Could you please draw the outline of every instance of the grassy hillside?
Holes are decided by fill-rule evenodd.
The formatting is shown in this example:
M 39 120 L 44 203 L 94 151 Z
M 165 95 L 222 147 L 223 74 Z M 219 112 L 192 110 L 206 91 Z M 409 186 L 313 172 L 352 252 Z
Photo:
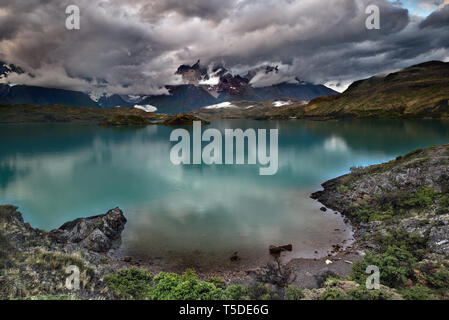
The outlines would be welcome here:
M 344 93 L 334 96 L 317 98 L 311 101 L 305 108 L 298 111 L 298 117 L 358 118 L 445 118 L 449 117 L 449 63 L 432 61 L 409 67 L 401 71 L 383 76 L 375 76 L 367 79 L 354 82 Z
M 0 123 L 20 123 L 43 122 L 88 122 L 95 123 L 102 122 L 114 117 L 121 116 L 139 116 L 149 120 L 165 120 L 169 118 L 168 116 L 154 114 L 145 112 L 145 111 L 133 108 L 113 108 L 109 109 L 89 108 L 82 108 L 58 105 L 41 106 L 43 107 L 28 105 L 0 105 Z

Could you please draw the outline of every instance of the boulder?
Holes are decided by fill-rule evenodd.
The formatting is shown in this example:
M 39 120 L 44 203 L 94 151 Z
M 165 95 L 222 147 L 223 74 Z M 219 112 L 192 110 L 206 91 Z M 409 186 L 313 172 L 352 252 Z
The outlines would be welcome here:
M 270 254 L 274 254 L 275 255 L 279 254 L 284 251 L 292 251 L 292 244 L 287 244 L 289 245 L 277 246 L 271 245 L 269 246 L 269 250 Z
M 231 262 L 236 262 L 241 260 L 241 258 L 238 254 L 238 252 L 234 252 L 232 256 L 230 258 Z
M 435 227 L 431 228 L 429 236 L 428 245 L 430 249 L 430 251 L 441 255 L 448 256 L 449 256 L 449 225 L 445 225 L 443 226 Z
M 80 218 L 64 224 L 58 229 L 54 230 L 49 233 L 49 237 L 56 242 L 64 244 L 75 244 L 86 249 L 98 252 L 106 252 L 119 246 L 121 242 L 121 234 L 127 221 L 122 212 L 118 207 L 109 211 L 105 214 L 87 218 Z

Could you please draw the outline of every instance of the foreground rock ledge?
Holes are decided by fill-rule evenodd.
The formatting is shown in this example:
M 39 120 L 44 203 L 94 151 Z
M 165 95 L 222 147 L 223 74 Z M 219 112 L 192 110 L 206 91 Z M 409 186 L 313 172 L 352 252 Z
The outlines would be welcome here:
M 118 248 L 121 243 L 121 235 L 127 221 L 121 209 L 116 208 L 109 211 L 105 214 L 87 218 L 80 218 L 64 224 L 58 229 L 54 230 L 49 233 L 49 237 L 56 242 L 66 244 L 74 244 L 86 249 L 98 252 L 106 252 L 114 248 Z
M 81 218 L 65 223 L 58 229 L 47 232 L 37 229 L 32 228 L 29 224 L 24 222 L 23 218 L 21 213 L 17 211 L 17 207 L 10 205 L 0 206 L 0 232 L 5 236 L 17 247 L 22 248 L 26 243 L 31 242 L 45 243 L 59 248 L 66 247 L 71 252 L 81 249 L 85 249 L 96 252 L 103 253 L 120 246 L 121 242 L 121 235 L 127 221 L 121 209 L 116 208 L 109 211 L 105 214 L 86 218 Z
M 58 229 L 48 232 L 34 228 L 24 221 L 21 213 L 17 211 L 17 207 L 10 205 L 0 205 L 0 299 L 21 299 L 55 297 L 62 296 L 66 298 L 87 299 L 113 299 L 103 280 L 104 275 L 114 272 L 113 261 L 110 250 L 119 247 L 121 240 L 121 235 L 127 221 L 122 211 L 118 208 L 113 209 L 104 214 L 86 218 L 81 218 L 64 224 Z M 66 268 L 70 266 L 76 266 L 80 272 L 80 290 L 74 292 L 65 287 L 67 277 Z

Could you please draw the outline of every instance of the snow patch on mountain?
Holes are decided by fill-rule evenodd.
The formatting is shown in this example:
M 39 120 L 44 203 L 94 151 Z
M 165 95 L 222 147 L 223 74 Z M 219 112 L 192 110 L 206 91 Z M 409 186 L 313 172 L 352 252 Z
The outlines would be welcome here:
M 294 103 L 290 100 L 286 101 L 277 101 L 273 102 L 273 106 L 275 107 L 279 107 L 291 105 Z
M 204 109 L 215 109 L 232 108 L 236 108 L 236 106 L 232 104 L 230 103 L 232 102 L 223 102 L 221 103 L 212 105 L 204 107 Z
M 158 110 L 155 106 L 149 105 L 135 105 L 134 108 L 142 110 L 146 112 L 156 112 Z

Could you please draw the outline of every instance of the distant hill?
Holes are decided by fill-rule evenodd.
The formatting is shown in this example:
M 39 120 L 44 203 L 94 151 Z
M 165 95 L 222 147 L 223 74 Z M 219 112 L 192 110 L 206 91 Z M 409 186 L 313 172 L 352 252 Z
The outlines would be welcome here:
M 84 107 L 99 108 L 98 104 L 90 98 L 88 94 L 82 92 L 59 89 L 45 88 L 33 86 L 21 85 L 10 86 L 8 85 L 0 84 L 0 104 L 30 104 L 38 106 L 58 104 L 79 107 Z
M 314 99 L 303 109 L 298 112 L 299 117 L 359 118 L 397 118 L 449 117 L 449 63 L 437 61 L 431 61 L 409 67 L 401 71 L 354 82 L 344 93 L 333 96 Z

